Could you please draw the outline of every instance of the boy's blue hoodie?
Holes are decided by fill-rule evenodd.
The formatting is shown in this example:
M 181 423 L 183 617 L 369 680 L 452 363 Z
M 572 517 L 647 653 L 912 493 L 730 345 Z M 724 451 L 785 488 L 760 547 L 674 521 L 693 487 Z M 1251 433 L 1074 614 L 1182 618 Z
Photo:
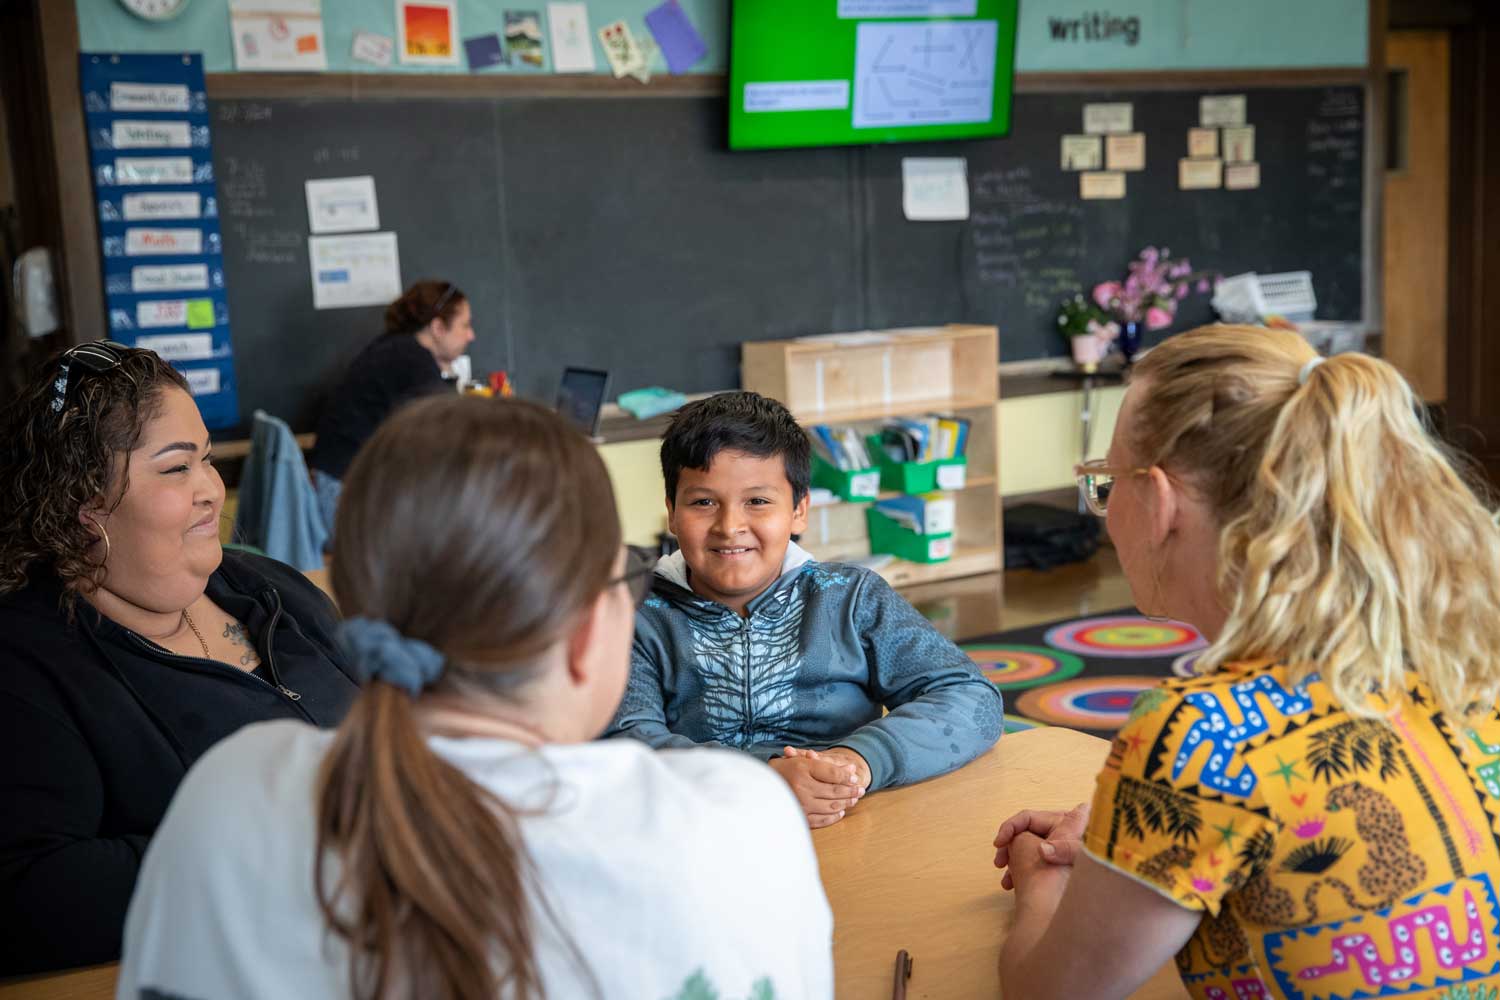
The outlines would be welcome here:
M 940 634 L 875 572 L 847 564 L 818 562 L 791 542 L 778 581 L 748 604 L 748 618 L 692 592 L 681 551 L 658 564 L 652 594 L 638 613 L 629 684 L 609 735 L 628 734 L 658 749 L 699 745 L 735 747 L 768 761 L 787 747 L 853 748 L 870 764 L 871 790 L 918 781 L 957 769 L 993 745 L 1002 732 L 1002 697 L 961 650 Z

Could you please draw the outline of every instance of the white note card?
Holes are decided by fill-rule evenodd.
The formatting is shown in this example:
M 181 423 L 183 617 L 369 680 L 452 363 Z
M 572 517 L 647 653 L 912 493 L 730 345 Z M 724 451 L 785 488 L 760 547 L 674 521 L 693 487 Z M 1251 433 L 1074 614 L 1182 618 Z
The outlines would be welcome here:
M 592 41 L 588 25 L 588 10 L 586 2 L 553 2 L 548 4 L 548 15 L 553 48 L 552 58 L 554 71 L 560 73 L 591 73 L 596 69 Z
M 1101 103 L 1084 105 L 1084 132 L 1091 134 L 1118 133 L 1128 133 L 1132 131 L 1133 113 L 1133 103 Z
M 902 159 L 903 191 L 903 211 L 908 221 L 955 221 L 969 218 L 969 196 L 965 158 L 909 158 Z
M 374 176 L 355 177 L 308 180 L 305 184 L 310 230 L 314 234 L 326 234 L 379 230 L 379 221 Z
M 1206 127 L 1240 126 L 1246 124 L 1247 106 L 1246 94 L 1236 95 L 1214 96 L 1200 98 L 1200 125 Z
M 402 294 L 397 238 L 394 232 L 308 237 L 314 309 L 329 309 L 388 304 Z
M 392 65 L 394 56 L 395 40 L 389 36 L 361 30 L 355 33 L 351 46 L 351 59 L 376 66 L 387 67 Z
M 1126 193 L 1126 174 L 1119 172 L 1098 171 L 1100 172 L 1083 172 L 1079 174 L 1080 182 L 1080 197 L 1085 200 L 1108 200 L 1124 198 Z

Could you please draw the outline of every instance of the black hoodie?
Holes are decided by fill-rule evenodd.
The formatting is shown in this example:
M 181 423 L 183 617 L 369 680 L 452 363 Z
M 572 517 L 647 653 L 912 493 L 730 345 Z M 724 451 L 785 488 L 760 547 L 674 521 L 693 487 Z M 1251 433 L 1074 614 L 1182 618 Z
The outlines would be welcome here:
M 102 616 L 80 599 L 72 623 L 60 608 L 61 585 L 55 576 L 35 575 L 27 588 L 0 598 L 0 929 L 0 976 L 109 961 L 119 957 L 125 913 L 144 851 L 186 770 L 213 744 L 251 722 L 289 717 L 326 727 L 339 723 L 359 688 L 333 641 L 337 614 L 328 598 L 296 570 L 269 559 L 228 551 L 206 587 L 209 597 L 246 626 L 263 663 L 253 674 L 222 663 L 170 653 Z

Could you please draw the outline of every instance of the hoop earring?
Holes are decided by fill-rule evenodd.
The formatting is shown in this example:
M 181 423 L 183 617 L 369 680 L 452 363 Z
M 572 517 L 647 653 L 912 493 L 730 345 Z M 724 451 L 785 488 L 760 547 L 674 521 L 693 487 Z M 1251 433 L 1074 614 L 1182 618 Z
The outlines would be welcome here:
M 99 521 L 92 515 L 85 515 L 94 524 L 100 535 L 105 545 L 105 554 L 99 566 L 107 565 L 111 550 L 110 540 L 107 532 Z

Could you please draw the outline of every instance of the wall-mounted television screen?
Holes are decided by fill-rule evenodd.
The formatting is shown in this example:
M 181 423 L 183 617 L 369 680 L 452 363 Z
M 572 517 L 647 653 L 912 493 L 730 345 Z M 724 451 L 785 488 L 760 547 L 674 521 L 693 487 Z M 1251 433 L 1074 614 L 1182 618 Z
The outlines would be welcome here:
M 777 148 L 996 137 L 1009 132 L 1018 0 L 733 0 L 731 21 L 729 145 L 731 149 Z

